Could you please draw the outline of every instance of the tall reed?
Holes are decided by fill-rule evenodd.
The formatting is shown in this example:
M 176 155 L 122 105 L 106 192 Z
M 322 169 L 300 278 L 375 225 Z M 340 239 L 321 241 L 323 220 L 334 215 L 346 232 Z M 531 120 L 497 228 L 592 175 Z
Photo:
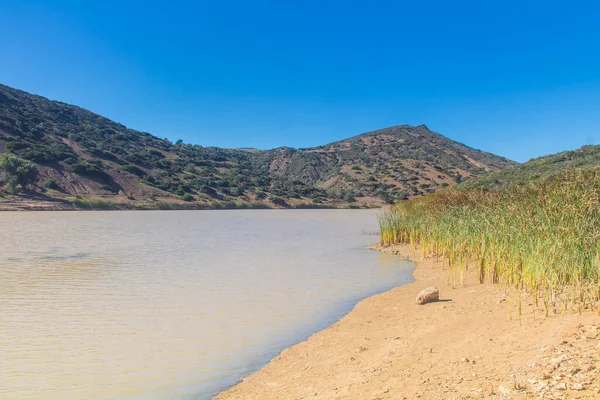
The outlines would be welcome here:
M 543 302 L 547 313 L 550 306 L 596 306 L 600 296 L 600 169 L 566 172 L 547 179 L 542 182 L 524 187 L 513 187 L 498 191 L 450 190 L 400 203 L 380 218 L 381 244 L 406 243 L 421 246 L 423 253 L 439 255 L 449 264 L 453 283 L 458 272 L 462 272 L 469 267 L 475 267 L 480 281 L 501 283 L 532 293 L 536 304 Z

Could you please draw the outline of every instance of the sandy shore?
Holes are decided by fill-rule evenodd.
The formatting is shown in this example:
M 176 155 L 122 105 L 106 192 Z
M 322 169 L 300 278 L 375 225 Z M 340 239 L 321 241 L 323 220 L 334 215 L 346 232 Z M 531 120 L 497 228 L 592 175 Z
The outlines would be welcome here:
M 533 311 L 529 299 L 524 298 L 522 317 L 518 318 L 515 305 L 511 320 L 511 299 L 500 285 L 480 284 L 472 273 L 465 274 L 465 285 L 454 288 L 448 283 L 448 271 L 435 259 L 423 259 L 406 245 L 382 249 L 418 261 L 414 272 L 415 282 L 363 300 L 346 316 L 326 330 L 316 333 L 306 341 L 285 350 L 262 369 L 216 397 L 220 400 L 231 399 L 423 399 L 528 398 L 600 398 L 600 319 L 594 311 L 581 314 L 545 317 L 543 310 Z M 415 303 L 416 294 L 428 285 L 440 288 L 440 302 L 420 306 Z

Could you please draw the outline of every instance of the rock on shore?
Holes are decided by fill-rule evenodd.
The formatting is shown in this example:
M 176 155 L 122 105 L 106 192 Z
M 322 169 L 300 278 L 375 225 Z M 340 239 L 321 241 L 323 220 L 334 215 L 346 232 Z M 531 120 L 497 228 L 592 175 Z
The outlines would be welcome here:
M 422 290 L 417 296 L 416 300 L 417 304 L 422 305 L 433 302 L 439 301 L 439 291 L 436 287 L 432 286 Z

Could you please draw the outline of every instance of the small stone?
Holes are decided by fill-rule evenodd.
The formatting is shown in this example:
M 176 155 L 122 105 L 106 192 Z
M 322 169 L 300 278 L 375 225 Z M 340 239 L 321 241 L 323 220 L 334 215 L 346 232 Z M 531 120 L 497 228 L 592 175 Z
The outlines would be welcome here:
M 571 385 L 571 390 L 580 391 L 584 389 L 583 385 L 579 383 L 575 383 Z
M 461 362 L 463 362 L 468 363 L 469 361 L 467 358 L 463 357 L 462 359 L 461 357 Z
M 503 395 L 508 395 L 512 393 L 512 389 L 511 391 L 508 387 L 501 385 L 498 387 L 498 391 Z
M 563 391 L 561 390 L 566 390 L 567 388 L 566 383 L 562 382 L 560 383 L 558 383 L 555 387 L 555 389 L 559 390 Z
M 531 389 L 532 391 L 537 392 L 541 392 L 544 388 L 544 386 L 542 385 L 533 385 Z
M 421 291 L 418 295 L 416 299 L 417 304 L 422 305 L 432 302 L 435 302 L 439 300 L 439 290 L 435 287 L 432 286 Z

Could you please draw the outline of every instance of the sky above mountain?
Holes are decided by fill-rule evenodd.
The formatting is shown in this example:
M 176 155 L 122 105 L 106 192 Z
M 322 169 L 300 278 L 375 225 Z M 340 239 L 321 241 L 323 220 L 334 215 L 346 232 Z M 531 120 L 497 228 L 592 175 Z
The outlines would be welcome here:
M 600 3 L 589 1 L 560 2 L 546 1 L 450 1 L 401 2 L 393 1 L 240 1 L 55 1 L 4 0 L 0 2 L 0 83 L 87 108 L 133 128 L 159 136 L 207 146 L 272 148 L 280 146 L 309 147 L 345 138 L 358 133 L 399 124 L 422 124 L 460 142 L 519 161 L 588 144 L 600 144 L 600 42 Z

